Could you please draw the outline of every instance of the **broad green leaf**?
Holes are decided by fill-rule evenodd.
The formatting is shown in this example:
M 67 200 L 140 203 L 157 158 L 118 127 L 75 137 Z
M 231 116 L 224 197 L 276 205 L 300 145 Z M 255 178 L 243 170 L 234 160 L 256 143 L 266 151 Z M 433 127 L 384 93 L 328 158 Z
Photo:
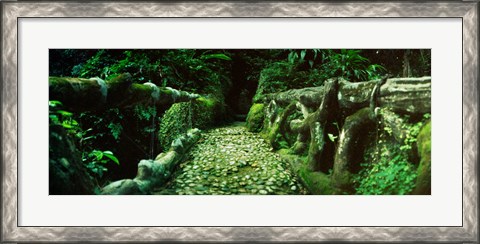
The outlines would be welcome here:
M 116 157 L 112 154 L 103 154 L 110 159 L 118 165 L 120 165 L 119 162 L 118 158 Z
M 61 105 L 63 104 L 59 101 L 55 100 L 50 100 L 49 102 L 49 106 L 54 107 Z
M 233 60 L 230 57 L 224 54 L 207 54 L 209 55 L 204 55 L 200 58 L 207 60 L 208 59 L 216 59 L 229 60 L 227 61 Z
M 98 159 L 96 160 L 101 160 L 103 157 L 103 152 L 102 152 L 98 150 L 93 150 L 90 155 L 94 156 Z
M 306 50 L 302 50 L 300 54 L 300 60 L 303 61 L 306 55 Z
M 68 117 L 72 116 L 72 113 L 67 111 L 61 110 L 56 111 L 63 116 Z

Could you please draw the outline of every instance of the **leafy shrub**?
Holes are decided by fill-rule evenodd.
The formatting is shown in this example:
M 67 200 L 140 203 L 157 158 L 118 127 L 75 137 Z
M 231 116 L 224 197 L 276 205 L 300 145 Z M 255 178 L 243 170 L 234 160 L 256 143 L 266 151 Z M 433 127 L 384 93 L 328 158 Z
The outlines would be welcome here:
M 97 76 L 103 79 L 108 79 L 119 74 L 129 72 L 132 76 L 134 81 L 138 83 L 150 82 L 154 83 L 158 86 L 169 86 L 174 88 L 192 92 L 201 92 L 210 93 L 212 86 L 221 86 L 223 81 L 229 80 L 227 74 L 228 63 L 231 59 L 227 54 L 213 50 L 179 49 L 161 49 L 159 50 L 100 50 L 86 62 L 75 66 L 72 72 L 73 76 L 88 78 Z
M 50 100 L 49 103 L 49 118 L 50 124 L 52 124 L 61 125 L 68 133 L 77 137 L 78 138 L 80 138 L 82 134 L 81 133 L 81 129 L 78 122 L 73 118 L 73 113 L 66 111 L 62 109 L 63 104 L 59 101 L 54 100 Z
M 397 147 L 389 147 L 385 146 L 381 148 L 381 153 L 379 161 L 374 163 L 361 163 L 362 168 L 358 174 L 354 176 L 353 180 L 357 194 L 372 195 L 402 195 L 410 193 L 414 188 L 417 175 L 415 166 L 407 160 L 408 156 Z
M 79 142 L 79 148 L 82 152 L 82 160 L 90 175 L 95 178 L 101 178 L 104 172 L 109 171 L 104 165 L 111 161 L 119 165 L 119 161 L 115 155 L 110 151 L 102 151 L 94 148 L 92 140 L 97 138 L 98 135 L 94 134 L 90 135 L 93 129 L 83 130 L 78 122 L 74 118 L 73 113 L 61 109 L 62 103 L 59 101 L 51 100 L 49 103 L 49 116 L 51 125 L 61 125 L 68 133 L 76 138 Z M 119 134 L 121 132 L 115 132 Z
M 407 133 L 404 140 L 404 145 L 401 146 L 400 149 L 406 151 L 411 150 L 414 146 L 417 140 L 417 137 L 422 127 L 430 117 L 429 113 L 423 115 L 422 120 L 412 124 L 408 124 L 404 125 L 404 129 L 406 129 Z
M 301 71 L 297 70 L 297 65 L 289 62 L 282 61 L 280 62 L 276 62 L 267 67 L 261 71 L 258 86 L 254 100 L 258 99 L 265 94 L 279 92 L 291 89 L 295 89 L 312 86 L 317 86 L 322 85 L 324 80 L 319 72 L 315 70 Z
M 342 77 L 351 81 L 362 81 L 378 79 L 386 71 L 383 66 L 376 64 L 371 64 L 368 59 L 360 55 L 360 50 L 341 49 L 343 50 L 304 49 L 302 50 L 290 50 L 286 61 L 281 61 L 273 63 L 262 70 L 260 74 L 259 83 L 257 91 L 254 100 L 257 101 L 265 94 L 279 92 L 287 90 L 322 85 L 325 80 L 334 77 Z
M 111 161 L 119 165 L 120 163 L 116 156 L 114 156 L 112 152 L 108 151 L 92 150 L 91 152 L 84 154 L 84 156 L 82 159 L 88 169 L 95 175 L 96 175 L 101 178 L 102 177 L 104 172 L 108 171 L 108 170 L 104 165 Z
M 404 116 L 404 121 L 409 122 L 402 125 L 402 129 L 406 131 L 405 137 L 402 144 L 397 143 L 393 137 L 393 129 L 384 124 L 380 129 L 385 133 L 381 133 L 375 148 L 365 154 L 364 161 L 361 165 L 362 169 L 354 178 L 355 187 L 358 194 L 408 194 L 414 189 L 417 176 L 416 164 L 419 158 L 412 155 L 416 155 L 416 144 L 418 135 L 422 127 L 430 119 L 430 114 L 426 113 L 422 118 L 411 119 L 407 116 Z

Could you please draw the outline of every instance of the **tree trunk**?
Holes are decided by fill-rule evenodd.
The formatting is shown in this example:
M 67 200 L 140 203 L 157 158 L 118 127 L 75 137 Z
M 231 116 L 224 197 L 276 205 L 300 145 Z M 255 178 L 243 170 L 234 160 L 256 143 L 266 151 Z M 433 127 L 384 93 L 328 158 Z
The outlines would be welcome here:
M 74 111 L 80 112 L 81 111 L 96 110 L 115 107 L 126 107 L 141 103 L 161 105 L 167 105 L 179 102 L 189 101 L 199 97 L 199 95 L 177 90 L 167 87 L 158 87 L 152 83 L 137 84 L 132 82 L 130 74 L 123 74 L 109 81 L 104 81 L 98 78 L 85 79 L 81 78 L 55 77 L 49 77 L 49 100 L 57 100 L 62 102 L 65 106 Z
M 412 72 L 410 64 L 410 50 L 406 50 L 404 53 L 403 62 L 403 77 L 410 77 L 412 76 Z

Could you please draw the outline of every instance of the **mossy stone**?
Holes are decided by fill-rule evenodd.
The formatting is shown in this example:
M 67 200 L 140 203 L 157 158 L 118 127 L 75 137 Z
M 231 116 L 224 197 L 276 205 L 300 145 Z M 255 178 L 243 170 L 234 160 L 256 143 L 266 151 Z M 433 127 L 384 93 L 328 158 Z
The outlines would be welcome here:
M 173 104 L 165 113 L 161 119 L 159 127 L 159 139 L 162 150 L 164 151 L 168 150 L 172 141 L 180 135 L 186 133 L 189 127 L 203 129 L 207 128 L 218 122 L 219 118 L 222 113 L 222 106 L 220 102 L 213 98 L 208 98 L 202 97 L 190 102 L 182 102 Z
M 319 195 L 332 195 L 337 193 L 336 189 L 332 185 L 331 179 L 329 175 L 325 174 L 322 172 L 315 172 L 310 170 L 306 165 L 301 165 L 298 170 L 298 174 L 301 179 L 306 187 L 312 194 Z
M 417 147 L 418 153 L 420 157 L 420 162 L 417 171 L 417 177 L 416 186 L 412 194 L 423 194 L 427 195 L 431 194 L 431 121 L 428 121 L 421 129 L 417 137 Z
M 260 132 L 263 126 L 263 124 L 265 116 L 265 105 L 260 103 L 256 103 L 258 104 L 253 104 L 247 116 L 247 120 L 246 123 L 247 129 L 251 132 Z

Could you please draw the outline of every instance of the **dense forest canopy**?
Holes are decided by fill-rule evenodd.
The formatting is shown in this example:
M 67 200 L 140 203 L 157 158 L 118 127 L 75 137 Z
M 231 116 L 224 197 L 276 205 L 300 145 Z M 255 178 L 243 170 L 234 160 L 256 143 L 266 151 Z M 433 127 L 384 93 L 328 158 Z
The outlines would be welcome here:
M 406 194 L 415 191 L 422 158 L 416 142 L 421 130 L 429 120 L 429 79 L 416 79 L 430 76 L 431 51 L 424 49 L 212 49 L 51 49 L 49 53 L 50 97 L 50 168 L 51 180 L 50 193 L 64 194 L 69 191 L 73 194 L 91 194 L 93 188 L 98 194 L 109 182 L 141 175 L 139 161 L 143 159 L 155 159 L 157 154 L 170 152 L 174 140 L 194 127 L 205 130 L 228 125 L 235 121 L 246 121 L 248 130 L 259 134 L 276 152 L 298 156 L 292 161 L 301 160 L 306 166 L 292 167 L 292 178 L 298 178 L 301 184 L 288 186 L 299 194 L 299 188 L 306 187 L 302 193 L 321 194 Z M 356 130 L 352 116 L 363 107 L 368 107 L 368 102 L 380 120 L 369 117 L 364 120 L 370 131 L 361 137 L 366 147 L 355 153 L 355 166 L 348 166 L 348 188 L 339 183 L 339 173 L 334 173 L 334 163 L 345 155 L 337 155 L 345 140 L 339 137 L 343 129 Z M 80 166 L 75 169 L 65 166 L 65 156 L 52 148 L 54 142 L 72 147 Z M 73 171 L 85 173 L 71 189 L 58 188 L 67 181 L 74 181 L 67 175 Z M 341 94 L 353 94 L 349 99 L 358 96 L 361 101 L 351 106 L 341 99 Z M 428 106 L 419 106 L 411 101 L 426 99 Z M 328 104 L 328 92 L 332 92 L 332 103 Z M 383 129 L 376 125 L 374 120 L 383 123 Z M 404 85 L 408 77 L 415 83 Z M 316 142 L 319 133 L 326 137 Z M 400 88 L 408 93 L 395 93 Z M 167 179 L 160 184 L 173 184 Z M 252 135 L 241 140 L 249 140 L 256 135 Z M 268 192 L 263 188 L 254 192 Z M 176 173 L 179 167 L 171 166 Z M 391 139 L 399 134 L 400 139 Z

